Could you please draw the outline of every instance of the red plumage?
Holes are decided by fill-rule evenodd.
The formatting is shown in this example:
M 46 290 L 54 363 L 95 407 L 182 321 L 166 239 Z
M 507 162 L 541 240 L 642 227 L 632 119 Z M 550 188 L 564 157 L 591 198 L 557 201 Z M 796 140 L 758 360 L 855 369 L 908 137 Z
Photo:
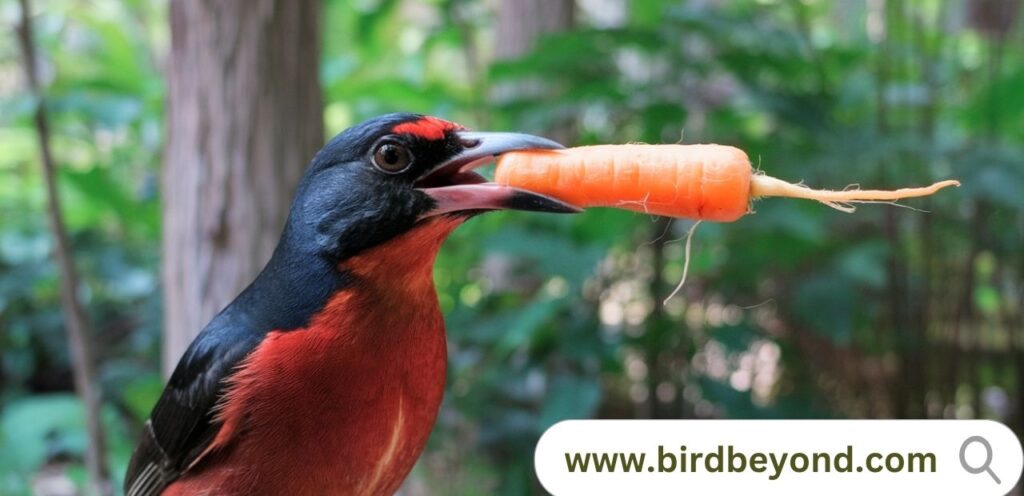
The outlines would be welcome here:
M 462 126 L 446 120 L 431 116 L 425 116 L 418 119 L 400 124 L 393 128 L 392 132 L 398 134 L 406 134 L 413 135 L 428 140 L 440 140 L 449 132 L 456 130 L 462 129 Z
M 224 401 L 218 407 L 223 426 L 204 456 L 202 464 L 167 488 L 164 495 L 221 494 L 391 494 L 401 485 L 427 440 L 443 396 L 446 369 L 446 346 L 443 319 L 438 307 L 432 277 L 433 262 L 443 240 L 461 221 L 439 216 L 390 241 L 347 260 L 342 268 L 353 274 L 356 283 L 332 296 L 327 305 L 302 332 L 272 332 L 238 368 Z

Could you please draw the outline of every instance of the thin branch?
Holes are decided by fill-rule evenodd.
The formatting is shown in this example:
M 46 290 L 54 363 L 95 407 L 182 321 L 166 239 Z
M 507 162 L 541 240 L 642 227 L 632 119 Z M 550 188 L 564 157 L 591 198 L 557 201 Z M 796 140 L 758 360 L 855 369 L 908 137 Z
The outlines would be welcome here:
M 35 100 L 34 122 L 47 194 L 47 202 L 50 230 L 55 243 L 55 258 L 60 272 L 60 296 L 71 355 L 75 389 L 83 404 L 88 440 L 85 456 L 85 462 L 93 493 L 101 495 L 112 494 L 105 457 L 105 440 L 100 418 L 100 395 L 95 378 L 94 361 L 90 340 L 92 334 L 89 321 L 77 294 L 78 280 L 72 252 L 63 220 L 56 182 L 56 169 L 50 145 L 50 133 L 44 94 L 38 72 L 31 19 L 31 9 L 30 0 L 20 0 L 21 16 L 16 31 L 24 62 L 24 69 L 29 89 Z

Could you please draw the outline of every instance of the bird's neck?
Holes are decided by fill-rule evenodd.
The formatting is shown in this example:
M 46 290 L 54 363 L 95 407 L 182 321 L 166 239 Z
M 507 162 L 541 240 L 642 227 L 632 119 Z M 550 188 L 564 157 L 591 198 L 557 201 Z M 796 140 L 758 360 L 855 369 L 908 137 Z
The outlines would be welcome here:
M 349 284 L 349 278 L 328 260 L 307 249 L 303 250 L 302 243 L 289 239 L 287 230 L 268 263 L 256 278 L 224 312 L 229 314 L 245 316 L 251 327 L 262 332 L 295 330 L 307 326 L 313 317 L 325 307 L 330 298 Z
M 254 320 L 253 325 L 266 330 L 289 330 L 305 327 L 330 309 L 331 302 L 353 291 L 378 299 L 373 307 L 398 309 L 415 305 L 436 306 L 432 277 L 433 263 L 443 241 L 461 222 L 459 218 L 436 217 L 422 222 L 403 234 L 338 262 L 321 255 L 309 247 L 313 244 L 291 238 L 287 229 L 270 261 L 252 284 L 243 292 L 232 306 L 243 311 Z
M 405 296 L 411 291 L 421 291 L 426 285 L 433 291 L 432 271 L 435 258 L 442 244 L 449 234 L 461 223 L 461 219 L 445 217 L 435 217 L 420 223 L 410 230 L 388 241 L 342 261 L 338 269 L 352 277 L 353 284 L 365 290 L 372 290 L 385 292 L 381 296 L 391 300 L 393 296 Z

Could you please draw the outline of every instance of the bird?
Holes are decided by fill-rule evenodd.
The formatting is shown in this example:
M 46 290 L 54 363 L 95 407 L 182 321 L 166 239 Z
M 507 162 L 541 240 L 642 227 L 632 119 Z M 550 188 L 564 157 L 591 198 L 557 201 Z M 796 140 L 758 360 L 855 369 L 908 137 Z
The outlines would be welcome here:
M 394 113 L 376 117 L 342 131 L 316 153 L 299 182 L 282 234 L 267 264 L 244 290 L 206 325 L 183 354 L 145 424 L 131 458 L 123 485 L 127 496 L 314 494 L 362 495 L 393 494 L 410 472 L 432 429 L 444 394 L 447 359 L 445 328 L 432 277 L 433 262 L 445 238 L 467 219 L 485 212 L 504 209 L 556 213 L 578 213 L 576 207 L 542 195 L 489 182 L 473 169 L 508 151 L 563 148 L 558 143 L 535 135 L 505 132 L 474 132 L 442 118 L 409 113 Z

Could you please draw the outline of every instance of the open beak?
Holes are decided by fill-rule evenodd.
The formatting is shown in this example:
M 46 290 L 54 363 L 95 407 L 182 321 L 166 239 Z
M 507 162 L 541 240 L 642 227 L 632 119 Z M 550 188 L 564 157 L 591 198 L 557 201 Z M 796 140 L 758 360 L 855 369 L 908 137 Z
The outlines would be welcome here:
M 421 216 L 424 218 L 452 212 L 510 209 L 554 213 L 578 213 L 581 209 L 556 199 L 524 190 L 489 182 L 482 176 L 471 170 L 491 161 L 500 154 L 512 151 L 544 149 L 562 149 L 562 145 L 548 139 L 527 134 L 496 132 L 472 132 L 464 131 L 457 133 L 464 147 L 462 151 L 434 169 L 416 183 L 416 188 L 433 199 L 436 206 Z

